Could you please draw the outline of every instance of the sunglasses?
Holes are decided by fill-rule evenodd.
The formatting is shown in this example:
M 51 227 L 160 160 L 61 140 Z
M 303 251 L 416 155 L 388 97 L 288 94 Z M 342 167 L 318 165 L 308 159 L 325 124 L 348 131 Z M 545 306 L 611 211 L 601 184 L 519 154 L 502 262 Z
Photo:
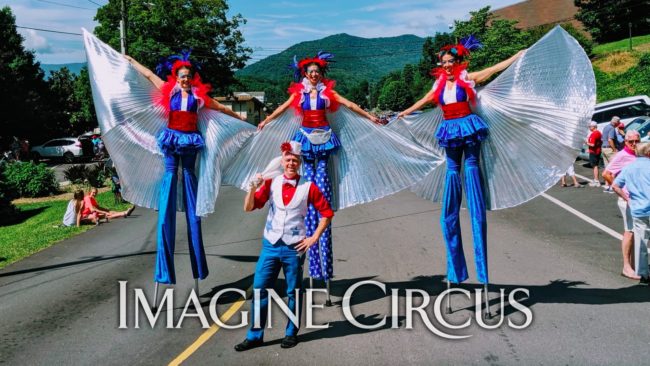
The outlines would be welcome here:
M 191 74 L 187 73 L 189 74 L 179 74 L 178 77 L 180 79 L 191 79 Z
M 640 143 L 640 140 L 624 140 L 627 142 L 637 144 L 635 143 Z
M 314 73 L 319 74 L 321 73 L 320 70 L 316 69 L 310 69 L 306 71 L 307 74 L 311 74 Z

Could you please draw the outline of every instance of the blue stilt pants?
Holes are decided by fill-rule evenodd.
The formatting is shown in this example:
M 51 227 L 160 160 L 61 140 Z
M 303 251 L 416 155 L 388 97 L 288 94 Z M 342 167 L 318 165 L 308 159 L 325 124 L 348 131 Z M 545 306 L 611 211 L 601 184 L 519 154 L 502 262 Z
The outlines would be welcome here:
M 167 284 L 176 284 L 174 265 L 175 235 L 177 203 L 177 185 L 179 160 L 182 165 L 183 182 L 183 202 L 185 209 L 190 260 L 194 278 L 205 279 L 209 273 L 202 239 L 201 224 L 200 217 L 196 216 L 197 179 L 194 173 L 194 168 L 197 152 L 189 152 L 182 154 L 168 154 L 164 155 L 165 170 L 160 191 L 158 224 L 157 229 L 157 255 L 155 275 L 155 282 Z
M 468 277 L 466 263 L 463 250 L 459 214 L 462 198 L 462 191 L 460 174 L 462 158 L 465 154 L 464 169 L 466 200 L 470 216 L 474 245 L 475 261 L 478 280 L 484 284 L 488 282 L 487 247 L 487 236 L 486 209 L 479 163 L 480 159 L 480 143 L 453 148 L 446 148 L 447 166 L 445 185 L 442 206 L 442 212 L 440 221 L 444 238 L 447 248 L 447 277 L 450 282 L 458 283 L 465 281 Z

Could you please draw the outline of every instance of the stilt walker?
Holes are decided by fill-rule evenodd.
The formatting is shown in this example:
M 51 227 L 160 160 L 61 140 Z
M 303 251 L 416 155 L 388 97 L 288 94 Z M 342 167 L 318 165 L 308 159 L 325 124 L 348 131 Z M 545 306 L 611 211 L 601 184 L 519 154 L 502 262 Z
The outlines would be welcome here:
M 208 96 L 211 86 L 203 83 L 195 65 L 190 61 L 189 52 L 171 56 L 157 67 L 156 74 L 128 56 L 121 55 L 84 30 L 84 36 L 94 101 L 104 141 L 121 179 L 124 198 L 137 205 L 158 210 L 156 267 L 155 271 L 154 308 L 158 305 L 158 284 L 172 285 L 176 283 L 174 259 L 177 211 L 185 211 L 190 262 L 195 283 L 195 291 L 199 294 L 198 280 L 204 280 L 209 273 L 202 237 L 201 217 L 213 212 L 221 180 L 220 169 L 255 131 L 252 126 L 242 121 L 241 117 Z
M 483 46 L 473 35 L 462 39 L 459 43 L 443 47 L 438 54 L 439 66 L 430 73 L 436 78 L 431 90 L 422 99 L 398 115 L 402 120 L 388 127 L 414 139 L 424 147 L 446 156 L 446 169 L 437 169 L 412 188 L 419 196 L 442 203 L 440 223 L 447 250 L 447 289 L 468 279 L 467 269 L 463 249 L 459 216 L 461 208 L 463 183 L 465 187 L 466 203 L 471 223 L 477 278 L 484 288 L 485 317 L 490 319 L 486 210 L 512 207 L 532 199 L 554 185 L 567 167 L 574 162 L 583 139 L 583 128 L 591 117 L 595 100 L 595 80 L 589 60 L 576 41 L 560 27 L 556 27 L 529 49 L 518 53 L 506 60 L 480 71 L 468 72 L 470 52 Z M 494 74 L 506 70 L 477 94 L 474 88 L 476 84 L 490 79 Z M 408 115 L 430 103 L 441 108 L 414 116 Z M 451 312 L 451 295 L 448 295 L 446 311 Z

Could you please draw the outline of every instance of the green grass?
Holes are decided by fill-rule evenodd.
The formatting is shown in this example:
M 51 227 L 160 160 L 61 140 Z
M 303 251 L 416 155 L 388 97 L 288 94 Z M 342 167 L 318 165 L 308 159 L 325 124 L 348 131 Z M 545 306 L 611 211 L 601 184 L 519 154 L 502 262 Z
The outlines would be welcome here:
M 624 39 L 622 40 L 599 45 L 593 48 L 593 54 L 597 56 L 602 56 L 602 55 L 617 51 L 627 51 L 629 46 L 629 39 Z M 650 43 L 650 35 L 644 35 L 642 36 L 632 37 L 632 45 L 633 49 L 637 47 L 645 44 Z
M 57 227 L 62 224 L 62 219 L 68 204 L 68 200 L 51 201 L 16 205 L 21 212 L 20 218 L 16 224 L 0 227 L 0 269 L 12 263 L 61 241 L 86 231 L 94 227 L 93 225 L 83 225 L 79 227 Z M 114 204 L 113 194 L 109 191 L 98 194 L 96 198 L 100 206 L 116 211 L 126 210 L 131 204 Z

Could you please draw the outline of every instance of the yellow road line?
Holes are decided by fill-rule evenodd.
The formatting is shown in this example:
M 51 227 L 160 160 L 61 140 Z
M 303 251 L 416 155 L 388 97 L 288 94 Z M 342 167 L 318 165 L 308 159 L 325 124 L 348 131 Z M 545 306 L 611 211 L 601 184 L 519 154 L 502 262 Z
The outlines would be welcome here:
M 179 355 L 167 365 L 171 366 L 178 366 L 188 358 L 205 343 L 221 328 L 218 325 L 214 324 L 203 333 L 189 346 Z M 243 305 L 247 301 L 243 298 L 241 298 L 233 304 L 220 318 L 223 323 L 227 322 Z M 247 291 L 247 293 L 250 293 L 251 289 L 250 287 Z

